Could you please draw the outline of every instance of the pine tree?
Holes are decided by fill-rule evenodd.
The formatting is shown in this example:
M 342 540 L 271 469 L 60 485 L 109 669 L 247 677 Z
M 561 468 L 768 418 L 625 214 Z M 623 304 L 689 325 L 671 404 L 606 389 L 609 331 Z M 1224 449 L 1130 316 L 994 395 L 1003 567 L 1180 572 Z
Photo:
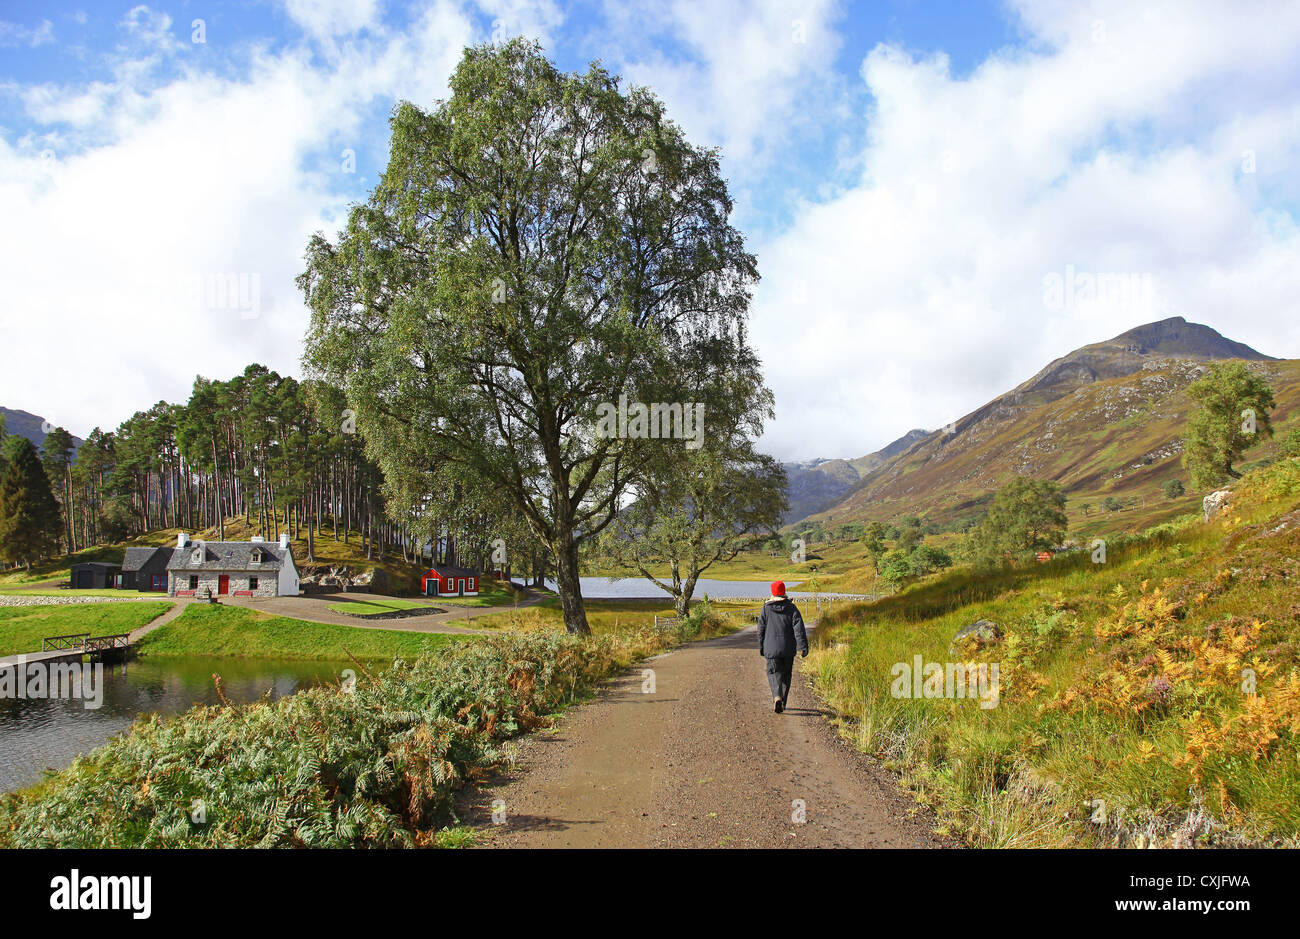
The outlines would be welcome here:
M 8 562 L 22 562 L 29 571 L 31 561 L 49 555 L 56 547 L 61 528 L 59 508 L 34 445 L 24 438 L 14 449 L 0 484 L 0 558 Z

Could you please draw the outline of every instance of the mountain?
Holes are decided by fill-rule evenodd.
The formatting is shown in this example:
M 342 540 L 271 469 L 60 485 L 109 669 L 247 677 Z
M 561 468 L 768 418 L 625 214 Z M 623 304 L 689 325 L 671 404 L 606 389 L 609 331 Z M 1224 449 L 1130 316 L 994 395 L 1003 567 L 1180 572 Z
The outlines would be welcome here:
M 929 431 L 914 429 L 880 450 L 854 460 L 834 459 L 817 459 L 783 464 L 787 474 L 788 484 L 787 491 L 790 507 L 782 521 L 787 524 L 802 519 L 832 504 L 859 483 L 862 478 L 894 456 L 907 449 L 918 440 L 928 436 Z
M 46 435 L 45 427 L 50 426 L 44 418 L 25 411 L 0 407 L 0 413 L 4 418 L 5 433 L 25 437 L 39 448 L 42 444 Z M 78 437 L 72 436 L 74 449 L 80 447 L 84 441 Z
M 874 464 L 851 489 L 816 513 L 833 517 L 836 523 L 918 514 L 944 525 L 976 517 L 995 490 L 1017 474 L 1056 480 L 1067 493 L 1072 512 L 1090 502 L 1096 506 L 1110 496 L 1158 509 L 1186 511 L 1188 506 L 1167 505 L 1160 488 L 1170 479 L 1182 479 L 1181 438 L 1190 404 L 1184 390 L 1212 361 L 1236 357 L 1253 363 L 1272 381 L 1279 402 L 1272 421 L 1280 429 L 1300 403 L 1300 361 L 1275 359 L 1223 336 L 1212 328 L 1177 317 L 1137 327 L 1106 341 L 1087 345 L 1057 359 L 1028 380 L 948 426 L 912 442 L 877 464 L 874 454 L 850 463 Z

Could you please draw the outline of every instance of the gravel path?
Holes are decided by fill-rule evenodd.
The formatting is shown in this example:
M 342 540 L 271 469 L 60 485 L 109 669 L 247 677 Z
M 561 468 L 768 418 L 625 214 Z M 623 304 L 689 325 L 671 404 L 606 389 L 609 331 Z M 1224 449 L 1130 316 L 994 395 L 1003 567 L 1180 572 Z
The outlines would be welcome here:
M 821 710 L 798 667 L 787 712 L 774 714 L 753 626 L 725 638 L 690 644 L 604 686 L 593 701 L 566 714 L 556 733 L 543 732 L 524 739 L 515 769 L 461 795 L 460 818 L 482 830 L 491 847 L 945 847 L 953 845 L 932 833 L 933 822 L 897 786 L 891 774 L 841 740 Z M 655 693 L 642 693 L 644 667 L 654 670 Z M 494 801 L 504 802 L 505 824 L 493 825 Z M 805 821 L 794 821 L 802 801 Z
M 150 595 L 115 597 L 83 596 L 74 595 L 70 596 L 42 595 L 35 594 L 28 596 L 0 595 L 0 606 L 9 607 L 17 607 L 51 605 L 74 605 L 92 603 L 109 603 L 139 601 L 155 601 L 169 599 L 164 595 L 154 594 Z

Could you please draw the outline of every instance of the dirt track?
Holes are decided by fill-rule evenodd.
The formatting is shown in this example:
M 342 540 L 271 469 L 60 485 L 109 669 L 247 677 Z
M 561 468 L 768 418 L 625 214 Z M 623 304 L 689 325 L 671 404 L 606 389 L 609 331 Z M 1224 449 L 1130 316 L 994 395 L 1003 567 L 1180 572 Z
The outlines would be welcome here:
M 889 773 L 848 747 L 821 713 L 797 665 L 787 713 L 775 715 L 753 627 L 724 638 L 692 644 L 643 664 L 654 671 L 655 692 L 643 693 L 642 668 L 603 687 L 594 701 L 565 715 L 556 733 L 537 733 L 521 743 L 519 763 L 508 774 L 462 797 L 461 820 L 483 830 L 490 847 L 942 847 L 948 843 L 931 833 L 932 821 L 898 790 Z M 492 824 L 493 801 L 504 801 L 505 825 Z M 806 823 L 795 823 L 796 799 L 804 802 Z

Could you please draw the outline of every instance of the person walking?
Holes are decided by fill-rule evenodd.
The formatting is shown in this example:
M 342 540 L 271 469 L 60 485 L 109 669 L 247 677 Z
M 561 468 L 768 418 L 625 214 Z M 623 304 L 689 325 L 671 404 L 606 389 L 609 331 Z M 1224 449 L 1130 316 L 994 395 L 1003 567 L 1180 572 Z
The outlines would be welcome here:
M 766 601 L 758 620 L 757 633 L 760 654 L 766 659 L 768 680 L 773 696 L 773 707 L 775 714 L 784 712 L 790 688 L 796 650 L 805 658 L 808 653 L 808 643 L 803 619 L 795 604 L 787 597 L 784 582 L 776 581 L 771 584 L 772 597 Z

